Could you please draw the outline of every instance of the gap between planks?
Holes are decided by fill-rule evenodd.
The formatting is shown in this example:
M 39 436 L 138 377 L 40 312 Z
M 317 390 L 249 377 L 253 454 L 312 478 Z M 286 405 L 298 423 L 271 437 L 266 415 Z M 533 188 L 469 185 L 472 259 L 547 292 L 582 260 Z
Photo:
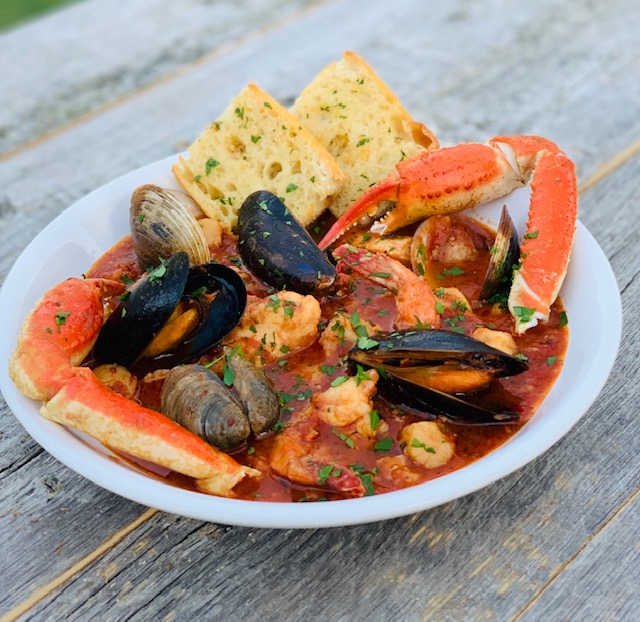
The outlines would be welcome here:
M 535 603 L 555 581 L 586 548 L 620 513 L 636 499 L 640 493 L 640 488 L 638 488 L 615 510 L 613 514 L 598 527 L 567 560 L 561 564 L 553 575 L 549 579 L 519 612 L 511 618 L 511 622 L 517 622 Z
M 637 140 L 621 151 L 613 156 L 610 160 L 601 166 L 583 182 L 578 185 L 578 190 L 579 194 L 583 194 L 626 163 L 631 159 L 640 153 L 640 140 Z
M 60 587 L 78 573 L 94 562 L 121 542 L 127 536 L 148 521 L 159 512 L 155 509 L 148 509 L 138 518 L 116 532 L 108 539 L 86 556 L 75 563 L 64 572 L 48 583 L 35 590 L 31 596 L 0 617 L 0 622 L 12 622 L 35 606 L 47 596 Z
M 202 64 L 229 54 L 236 50 L 302 18 L 308 14 L 338 0 L 317 0 L 299 11 L 261 27 L 254 31 L 241 36 L 233 41 L 221 45 L 211 52 L 166 74 L 161 77 L 142 86 L 134 91 L 118 97 L 95 109 L 83 114 L 69 122 L 26 142 L 19 146 L 0 154 L 0 161 L 6 161 L 59 135 L 107 111 L 181 75 Z

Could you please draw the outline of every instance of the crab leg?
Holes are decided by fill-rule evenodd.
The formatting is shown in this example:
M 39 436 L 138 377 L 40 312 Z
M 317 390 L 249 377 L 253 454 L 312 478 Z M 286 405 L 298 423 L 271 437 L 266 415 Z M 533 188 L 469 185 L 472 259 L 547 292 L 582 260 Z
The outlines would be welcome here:
M 158 412 L 145 408 L 105 387 L 90 370 L 85 368 L 87 373 L 74 377 L 48 402 L 40 409 L 40 413 L 48 419 L 82 431 L 105 445 L 194 478 L 199 488 L 208 493 L 224 496 L 233 496 L 233 487 L 246 477 L 257 478 L 261 475 L 260 471 L 239 464 L 231 457 L 213 447 Z
M 198 485 L 203 491 L 222 496 L 233 496 L 233 486 L 246 477 L 260 477 L 260 472 L 242 465 L 161 414 L 146 408 L 112 391 L 101 383 L 91 369 L 79 366 L 93 347 L 104 321 L 104 299 L 124 292 L 124 284 L 104 279 L 86 279 L 70 278 L 48 290 L 25 319 L 18 337 L 18 344 L 9 361 L 9 374 L 19 390 L 29 397 L 46 401 L 40 411 L 46 418 L 82 431 L 110 447 L 195 478 Z
M 25 319 L 19 332 L 18 344 L 9 361 L 9 374 L 19 390 L 32 399 L 51 399 L 69 379 L 84 371 L 77 367 L 89 353 L 95 342 L 104 321 L 104 298 L 122 293 L 125 289 L 124 284 L 104 279 L 88 279 L 70 278 L 48 290 Z
M 374 217 L 379 202 L 392 200 L 396 204 L 370 230 L 380 233 L 388 233 L 432 215 L 442 215 L 457 212 L 505 195 L 532 179 L 532 195 L 520 269 L 516 272 L 508 307 L 516 319 L 516 332 L 520 333 L 548 318 L 550 306 L 557 296 L 566 272 L 574 233 L 577 210 L 576 178 L 572 162 L 550 140 L 535 136 L 494 137 L 485 144 L 466 144 L 432 151 L 399 163 L 389 177 L 370 189 L 344 213 L 318 245 L 324 249 L 335 241 L 349 228 L 365 217 Z
M 340 260 L 338 264 L 338 271 L 349 274 L 353 272 L 378 284 L 392 292 L 396 298 L 397 315 L 394 322 L 395 327 L 399 329 L 420 326 L 438 327 L 440 323 L 439 316 L 436 310 L 436 302 L 432 291 L 426 280 L 420 277 L 399 262 L 383 254 L 374 253 L 348 245 L 342 245 L 333 251 L 334 256 Z
M 550 313 L 550 307 L 557 297 L 566 273 L 573 241 L 577 209 L 577 193 L 573 163 L 562 153 L 543 152 L 537 160 L 532 181 L 532 191 L 527 229 L 521 248 L 521 266 L 515 271 L 508 302 L 509 310 L 516 320 L 516 333 L 520 334 L 537 324 L 539 320 L 547 321 Z
M 374 224 L 371 230 L 381 234 L 390 233 L 402 227 L 432 215 L 444 215 L 464 210 L 480 203 L 505 195 L 526 183 L 526 178 L 510 164 L 500 148 L 490 141 L 486 144 L 468 144 L 439 149 L 399 163 L 390 175 L 368 191 L 350 207 L 328 232 L 319 245 L 322 250 L 330 245 L 359 220 L 366 216 L 372 217 L 381 201 L 395 201 L 394 205 L 380 221 Z

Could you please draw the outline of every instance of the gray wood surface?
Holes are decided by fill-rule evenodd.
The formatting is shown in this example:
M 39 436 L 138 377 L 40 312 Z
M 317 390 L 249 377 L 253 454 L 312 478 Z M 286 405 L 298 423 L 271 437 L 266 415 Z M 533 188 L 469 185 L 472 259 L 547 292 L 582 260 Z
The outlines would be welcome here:
M 169 3 L 151 0 L 123 3 L 86 1 L 0 36 L 0 152 L 0 280 L 35 234 L 76 199 L 123 173 L 184 148 L 249 80 L 254 80 L 282 102 L 289 103 L 318 70 L 350 48 L 358 52 L 379 72 L 411 112 L 450 144 L 506 133 L 539 133 L 556 141 L 576 161 L 581 185 L 580 218 L 601 245 L 616 274 L 623 298 L 624 336 L 619 358 L 604 391 L 580 423 L 550 451 L 510 476 L 474 494 L 421 514 L 368 525 L 324 530 L 275 531 L 215 525 L 153 511 L 96 487 L 57 462 L 30 438 L 0 401 L 0 617 L 42 620 L 61 619 L 485 620 L 636 620 L 640 615 L 638 501 L 638 385 L 639 319 L 638 206 L 640 202 L 640 51 L 637 41 L 640 3 L 621 0 L 531 3 L 398 0 L 392 3 L 337 0 L 330 2 L 209 2 Z

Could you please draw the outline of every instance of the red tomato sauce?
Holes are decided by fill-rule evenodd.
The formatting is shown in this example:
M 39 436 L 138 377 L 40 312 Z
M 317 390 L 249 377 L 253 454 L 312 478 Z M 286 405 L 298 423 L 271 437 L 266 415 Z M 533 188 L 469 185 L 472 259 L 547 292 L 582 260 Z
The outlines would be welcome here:
M 389 427 L 388 435 L 393 440 L 389 448 L 376 449 L 374 441 L 352 434 L 353 446 L 348 445 L 339 433 L 353 431 L 354 427 L 337 430 L 322 421 L 317 442 L 329 447 L 337 462 L 350 465 L 367 487 L 367 494 L 376 494 L 427 481 L 463 467 L 484 456 L 513 436 L 534 413 L 559 375 L 568 343 L 568 331 L 562 305 L 559 299 L 553 306 L 549 321 L 530 329 L 523 336 L 514 335 L 520 356 L 529 360 L 529 370 L 519 375 L 494 380 L 489 388 L 467 398 L 488 407 L 505 404 L 520 415 L 520 421 L 512 424 L 476 426 L 441 423 L 445 433 L 454 440 L 456 449 L 454 458 L 444 466 L 429 470 L 417 464 L 410 465 L 411 481 L 396 477 L 378 466 L 381 458 L 403 455 L 399 436 L 403 426 L 420 420 L 416 415 L 400 411 L 379 395 L 374 396 L 374 408 Z M 268 501 L 314 501 L 344 498 L 320 485 L 312 487 L 295 484 L 272 473 L 269 467 L 269 454 L 276 436 L 294 414 L 305 408 L 314 392 L 325 391 L 335 378 L 349 373 L 345 360 L 351 344 L 341 346 L 330 360 L 324 360 L 324 350 L 317 344 L 297 352 L 289 353 L 265 367 L 264 371 L 280 396 L 281 417 L 274 431 L 257 438 L 251 437 L 247 446 L 232 455 L 239 462 L 258 469 L 264 474 L 260 481 L 246 480 L 236 488 L 239 498 Z M 480 224 L 464 219 L 482 250 L 477 258 L 459 265 L 460 270 L 451 270 L 451 265 L 431 262 L 425 276 L 443 307 L 442 328 L 470 334 L 480 326 L 513 333 L 514 319 L 496 304 L 481 303 L 478 298 L 489 260 L 494 234 Z M 361 322 L 369 323 L 383 331 L 392 330 L 396 312 L 394 294 L 367 279 L 352 277 L 351 289 L 344 297 L 323 299 L 321 327 L 330 330 L 329 321 L 337 310 L 350 317 L 356 312 Z M 86 276 L 113 278 L 128 282 L 140 276 L 130 237 L 126 237 L 103 255 L 90 269 Z M 213 253 L 213 259 L 240 269 L 249 294 L 266 296 L 270 289 L 242 268 L 234 238 L 225 234 L 222 246 Z M 159 409 L 162 380 L 144 385 L 137 398 L 144 406 Z M 143 465 L 153 475 L 181 488 L 197 489 L 189 478 Z M 463 311 L 443 293 L 443 288 L 457 287 L 469 301 L 471 307 Z M 307 378 L 309 367 L 321 367 L 324 371 L 320 381 Z M 214 348 L 197 362 L 206 363 L 220 357 L 220 348 Z M 369 334 L 376 334 L 371 326 Z

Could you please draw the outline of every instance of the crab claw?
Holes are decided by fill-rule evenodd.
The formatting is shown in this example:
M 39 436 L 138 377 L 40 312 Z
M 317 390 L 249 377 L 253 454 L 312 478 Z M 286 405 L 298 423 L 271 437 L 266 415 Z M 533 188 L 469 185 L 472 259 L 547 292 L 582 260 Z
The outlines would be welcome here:
M 397 201 L 401 180 L 395 170 L 389 176 L 372 187 L 357 200 L 333 225 L 318 245 L 320 249 L 324 250 L 350 228 L 363 219 L 375 220 L 381 215 L 377 205 L 384 201 Z

